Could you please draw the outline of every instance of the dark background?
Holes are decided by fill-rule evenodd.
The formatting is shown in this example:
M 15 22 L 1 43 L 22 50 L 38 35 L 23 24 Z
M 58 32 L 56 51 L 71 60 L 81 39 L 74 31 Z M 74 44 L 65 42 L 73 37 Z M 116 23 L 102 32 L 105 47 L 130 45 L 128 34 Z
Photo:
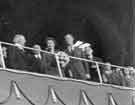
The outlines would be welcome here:
M 67 33 L 72 33 L 78 39 L 86 41 L 91 43 L 94 50 L 96 56 L 102 57 L 104 61 L 108 61 L 118 65 L 126 65 L 130 64 L 130 57 L 131 59 L 130 52 L 131 24 L 132 11 L 131 0 L 1 0 L 0 3 L 0 40 L 11 42 L 13 37 L 15 33 L 21 33 L 25 35 L 28 41 L 28 45 L 31 45 L 35 43 L 39 43 L 43 47 L 45 43 L 45 38 L 47 35 L 51 35 L 55 36 L 60 45 L 64 45 L 63 36 Z

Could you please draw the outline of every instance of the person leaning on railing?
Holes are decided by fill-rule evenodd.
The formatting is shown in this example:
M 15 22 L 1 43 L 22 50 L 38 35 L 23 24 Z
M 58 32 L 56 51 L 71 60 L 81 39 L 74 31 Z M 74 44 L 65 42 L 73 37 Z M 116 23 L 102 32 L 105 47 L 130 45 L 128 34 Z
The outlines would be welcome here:
M 111 83 L 111 78 L 110 78 L 112 74 L 112 70 L 111 65 L 110 63 L 104 63 L 107 65 L 103 65 L 102 68 L 102 76 L 104 84 L 105 83 L 109 83 L 107 84 Z
M 41 48 L 40 45 L 36 44 L 32 46 L 34 47 L 32 48 L 36 49 L 32 51 L 32 53 L 33 59 L 31 63 L 32 65 L 32 72 L 42 73 L 45 74 L 45 71 L 46 67 L 42 65 L 43 61 L 43 52 L 40 52 Z
M 87 68 L 86 70 L 87 66 L 86 68 L 87 62 L 81 61 L 83 60 L 78 60 L 71 58 L 70 57 L 70 62 L 69 62 L 67 70 L 66 75 L 70 77 L 71 72 L 73 76 L 72 78 L 80 79 L 84 80 L 88 79 L 89 71 Z M 74 47 L 74 38 L 72 34 L 68 34 L 64 36 L 67 46 L 66 51 L 65 49 L 65 53 L 66 53 L 70 56 L 78 57 L 80 58 L 84 58 L 84 55 L 81 49 L 77 47 Z
M 5 59 L 7 60 L 7 67 L 11 69 L 23 70 L 30 71 L 31 66 L 29 65 L 33 64 L 29 62 L 31 58 L 27 52 L 26 54 L 26 50 L 25 52 L 23 45 L 24 46 L 26 41 L 24 36 L 19 34 L 20 35 L 16 34 L 13 41 L 14 43 L 14 45 L 6 48 L 7 47 L 2 47 L 2 50 L 4 58 Z M 109 63 L 99 63 L 99 65 L 105 66 L 103 67 L 105 68 L 101 69 L 102 73 L 103 82 L 111 84 L 124 86 L 131 87 L 135 87 L 135 69 L 132 67 L 128 67 L 126 68 L 112 65 Z M 78 64 L 81 64 L 82 67 L 82 62 L 79 61 L 79 63 L 77 62 L 77 65 L 72 65 L 71 62 L 73 60 L 72 57 L 67 54 L 67 53 L 59 51 L 55 51 L 53 47 L 53 49 L 50 49 L 50 44 L 47 48 L 47 50 L 51 52 L 52 54 L 49 55 L 53 55 L 57 54 L 59 59 L 59 61 L 62 71 L 64 74 L 65 75 L 66 68 L 68 68 L 69 77 L 74 78 L 73 70 L 75 70 L 74 67 L 76 67 L 79 65 L 79 69 L 80 65 Z M 88 56 L 85 58 L 92 60 L 97 61 L 97 57 L 96 60 L 92 53 L 94 51 L 89 47 L 87 47 L 84 52 Z M 38 58 L 38 55 L 41 52 L 39 51 L 35 51 L 35 50 L 33 51 L 35 57 Z M 40 46 L 39 45 L 35 45 L 34 48 L 35 49 L 41 50 Z M 97 68 L 94 62 L 93 61 L 93 65 L 92 65 L 96 70 Z M 43 59 L 43 55 L 41 54 L 39 57 L 39 59 Z M 55 71 L 53 68 L 52 72 L 59 71 L 56 69 Z M 55 61 L 55 66 L 57 69 L 57 65 Z M 49 74 L 51 75 L 55 75 L 56 77 L 55 73 Z M 91 74 L 91 79 L 93 75 L 94 77 L 96 76 Z M 55 59 L 54 59 L 50 61 L 53 61 L 54 63 Z M 43 62 L 43 64 L 46 64 L 47 60 L 46 62 Z M 46 71 L 48 69 L 41 69 Z M 52 67 L 52 65 L 49 65 L 49 67 Z M 42 72 L 38 71 L 40 72 L 36 71 L 36 72 L 40 73 Z M 77 79 L 83 79 L 81 78 L 76 78 Z M 45 56 L 49 56 L 47 55 L 45 53 Z M 1 64 L 2 66 L 2 62 L 0 62 Z M 86 76 L 86 72 L 84 75 Z M 45 58 L 44 58 L 45 60 L 47 59 Z M 52 46 L 54 43 L 51 45 Z M 90 70 L 91 72 L 91 67 Z M 3 42 L 2 44 L 4 44 Z M 2 56 L 1 54 L 0 56 Z M 74 60 L 76 61 L 78 60 Z M 51 42 L 52 44 L 52 41 Z
M 105 63 L 105 65 L 102 65 L 102 74 L 103 82 L 109 84 L 117 85 L 122 86 L 129 86 L 129 84 L 128 80 L 126 76 L 127 74 L 129 77 L 128 72 L 126 75 L 126 72 L 124 76 L 123 69 L 116 67 L 111 66 L 111 63 Z
M 44 72 L 49 75 L 60 76 L 59 74 L 58 65 L 57 64 L 55 55 L 58 51 L 58 49 L 56 49 L 56 41 L 54 37 L 49 36 L 49 37 L 46 38 L 46 43 L 47 47 L 44 49 L 47 51 L 51 53 L 52 54 L 44 53 L 43 52 L 43 56 L 41 64 L 42 67 L 40 68 L 44 68 Z
M 99 82 L 99 76 L 97 71 L 97 67 L 95 63 L 91 62 L 89 62 L 88 65 L 89 69 L 88 67 L 89 70 L 90 78 L 91 81 L 94 81 Z M 95 57 L 93 54 L 93 48 L 92 50 L 91 46 L 86 47 L 84 48 L 85 58 L 89 60 L 96 61 L 98 61 L 102 62 L 102 59 L 98 57 Z
M 129 87 L 135 87 L 135 69 L 132 67 L 128 66 L 128 67 L 124 69 L 123 74 L 124 74 L 124 78 L 123 78 L 125 82 L 124 86 Z
M 69 55 L 62 51 L 60 51 L 57 54 L 61 69 L 64 77 L 65 76 L 65 77 L 70 77 L 70 78 L 73 78 L 73 75 L 70 66 L 69 67 L 70 57 L 68 56 Z M 69 70 L 67 71 L 67 70 Z M 67 73 L 68 72 L 68 73 Z M 68 74 L 68 75 L 67 75 Z
M 19 70 L 30 71 L 31 69 L 30 62 L 31 62 L 30 60 L 31 58 L 27 52 L 24 48 L 23 46 L 25 46 L 26 40 L 24 36 L 25 35 L 20 34 L 16 34 L 13 39 L 14 46 L 9 46 L 7 50 L 7 67 L 11 69 L 15 69 Z

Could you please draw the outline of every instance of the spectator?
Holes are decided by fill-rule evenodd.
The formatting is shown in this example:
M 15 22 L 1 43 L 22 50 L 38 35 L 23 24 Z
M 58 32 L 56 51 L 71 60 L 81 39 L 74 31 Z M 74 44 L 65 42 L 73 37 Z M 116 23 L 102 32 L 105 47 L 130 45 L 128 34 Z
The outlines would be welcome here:
M 56 47 L 56 42 L 54 38 L 53 37 L 49 37 L 46 39 L 46 43 L 47 47 L 46 50 L 51 53 L 53 54 L 44 53 L 43 55 L 42 64 L 43 69 L 44 68 L 46 68 L 45 73 L 50 75 L 59 76 L 59 74 L 57 64 L 56 59 L 54 54 L 58 52 L 55 47 Z
M 121 74 L 121 69 L 119 68 L 114 68 L 113 70 L 110 63 L 106 63 L 106 65 L 104 67 L 102 77 L 103 75 L 103 79 L 105 83 L 112 84 L 116 85 L 123 86 L 123 77 L 122 79 L 123 76 Z
M 102 76 L 104 83 L 111 83 L 111 78 L 110 78 L 113 72 L 112 73 L 111 64 L 109 63 L 105 63 L 104 68 L 103 66 Z
M 128 68 L 124 69 L 124 75 L 125 85 L 123 86 L 131 87 L 135 87 L 135 72 L 134 68 L 129 66 Z
M 97 71 L 97 67 L 95 63 L 91 62 L 88 63 L 89 67 L 88 65 L 89 69 L 89 73 L 91 78 L 90 80 L 92 81 L 99 82 L 99 76 Z M 84 50 L 85 56 L 85 58 L 93 61 L 97 61 L 102 62 L 102 59 L 99 58 L 94 56 L 93 53 L 93 49 L 89 46 L 90 47 L 86 47 Z
M 13 69 L 23 70 L 27 71 L 31 70 L 31 67 L 29 65 L 30 61 L 29 63 L 30 60 L 29 57 L 26 52 L 23 46 L 25 46 L 26 40 L 24 36 L 20 34 L 19 34 L 15 35 L 15 36 L 13 40 L 13 42 L 15 46 L 11 46 L 8 48 L 7 55 L 7 67 Z
M 64 52 L 60 51 L 57 53 L 61 67 L 64 68 L 67 66 L 70 61 L 70 57 Z
M 87 79 L 89 74 L 88 65 L 86 62 L 74 59 L 71 58 L 67 68 L 68 68 L 65 73 L 66 75 L 70 77 L 69 73 L 70 71 L 72 72 L 73 78 L 86 80 Z M 67 34 L 66 36 L 65 34 L 65 38 L 64 36 L 67 45 L 67 49 L 64 51 L 70 56 L 78 57 L 80 58 L 84 58 L 84 54 L 83 54 L 82 50 L 76 47 L 74 47 L 74 38 L 71 34 Z
M 32 69 L 33 72 L 41 73 L 45 73 L 46 68 L 47 69 L 43 61 L 43 52 L 40 51 L 41 49 L 40 45 L 36 44 L 32 47 L 36 50 L 33 50 L 33 56 Z

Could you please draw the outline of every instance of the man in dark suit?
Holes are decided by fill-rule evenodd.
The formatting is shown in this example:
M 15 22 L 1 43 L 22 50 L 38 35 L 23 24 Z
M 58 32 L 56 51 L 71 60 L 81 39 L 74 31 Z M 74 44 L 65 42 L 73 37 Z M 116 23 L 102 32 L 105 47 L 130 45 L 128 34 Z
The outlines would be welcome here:
M 24 35 L 19 34 L 15 35 L 15 36 L 13 40 L 15 46 L 11 46 L 8 48 L 7 55 L 7 67 L 13 69 L 23 70 L 27 71 L 31 70 L 30 64 L 29 66 L 30 61 L 29 57 L 24 49 L 23 45 L 24 46 L 26 42 L 26 40 L 24 36 L 22 36 Z
M 32 67 L 32 72 L 42 73 L 46 73 L 45 72 L 46 67 L 43 61 L 43 52 L 40 51 L 41 49 L 40 45 L 36 44 L 32 47 L 36 50 L 33 50 L 33 54 Z
M 65 71 L 66 75 L 69 74 L 67 75 L 71 74 L 71 73 L 67 73 L 69 72 L 70 69 L 70 72 L 72 72 L 72 77 L 73 75 L 73 78 L 86 80 L 88 78 L 87 75 L 88 73 L 89 75 L 88 71 L 89 72 L 87 68 L 88 68 L 87 62 L 81 61 L 82 60 L 72 59 L 71 57 L 69 64 L 67 66 L 67 70 Z M 70 34 L 66 34 L 68 35 L 64 35 L 66 36 L 64 37 L 67 44 L 67 49 L 65 51 L 68 55 L 81 58 L 84 58 L 83 54 L 84 55 L 81 49 L 73 46 L 74 44 L 74 37 Z

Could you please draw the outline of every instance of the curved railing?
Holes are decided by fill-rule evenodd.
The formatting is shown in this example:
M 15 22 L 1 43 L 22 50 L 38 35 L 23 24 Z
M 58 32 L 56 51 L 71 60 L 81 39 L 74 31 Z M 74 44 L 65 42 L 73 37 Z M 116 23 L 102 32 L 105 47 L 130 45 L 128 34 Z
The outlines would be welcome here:
M 102 74 L 103 70 L 102 72 L 101 68 L 102 70 L 101 65 L 104 66 L 108 66 L 108 64 L 101 62 L 90 60 L 84 58 L 80 58 L 71 56 L 68 56 L 73 59 L 82 61 L 84 62 L 93 63 L 97 71 L 97 76 L 98 74 L 99 81 L 95 82 L 98 84 L 106 85 L 106 83 L 104 83 L 103 74 L 102 76 L 103 72 Z M 5 42 L 0 41 L 0 48 L 1 66 L 2 64 L 1 69 L 14 71 L 19 72 L 21 71 L 15 70 L 14 70 L 11 68 L 7 68 L 5 62 L 3 53 L 2 48 L 4 46 L 15 46 L 17 45 Z M 56 53 L 51 53 L 47 51 L 43 50 L 39 50 L 37 51 L 41 51 L 39 52 L 50 54 L 55 56 L 58 70 L 59 75 L 60 76 L 55 78 L 66 79 L 68 78 L 64 77 L 62 69 L 60 65 L 59 59 L 58 58 L 58 54 Z M 127 67 L 125 67 L 114 65 L 111 64 L 110 66 L 118 70 L 118 72 L 124 73 L 123 72 L 123 70 L 129 70 L 129 68 Z M 24 46 L 25 49 L 32 50 L 32 51 L 37 49 L 32 48 Z M 27 72 L 29 75 L 29 73 L 37 75 L 45 75 L 47 74 L 42 74 Z M 76 80 L 79 81 L 88 82 L 90 81 L 80 80 Z M 134 90 L 134 89 L 133 87 L 135 86 L 130 86 L 132 87 L 128 87 L 129 88 L 129 89 L 133 89 Z M 127 86 L 122 86 L 122 85 L 119 87 L 126 88 L 128 88 L 126 87 Z M 112 83 L 111 85 L 114 85 L 116 87 L 118 86 Z M 133 79 L 132 83 L 133 83 L 135 82 Z M 26 71 L 22 71 L 20 72 L 24 72 Z M 123 73 L 122 75 L 124 75 Z M 72 79 L 71 77 L 70 79 Z

